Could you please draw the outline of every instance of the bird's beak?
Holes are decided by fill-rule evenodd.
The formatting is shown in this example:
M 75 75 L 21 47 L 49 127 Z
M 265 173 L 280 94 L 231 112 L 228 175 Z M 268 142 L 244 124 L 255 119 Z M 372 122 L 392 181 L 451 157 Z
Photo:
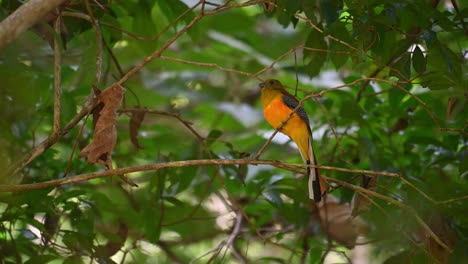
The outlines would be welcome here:
M 267 85 L 264 83 L 260 83 L 259 86 L 261 88 L 263 88 Z

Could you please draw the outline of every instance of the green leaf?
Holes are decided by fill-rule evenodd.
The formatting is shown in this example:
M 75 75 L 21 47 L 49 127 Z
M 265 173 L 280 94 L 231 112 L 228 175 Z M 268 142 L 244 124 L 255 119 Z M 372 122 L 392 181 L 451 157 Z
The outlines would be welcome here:
M 279 1 L 276 1 L 275 15 L 276 15 L 279 23 L 285 27 L 286 27 L 292 22 L 295 27 L 298 21 L 298 19 L 293 15 L 300 10 L 300 1 L 299 1 L 277 0 Z
M 153 22 L 153 23 L 157 29 L 157 33 L 161 32 L 165 27 L 169 25 L 169 19 L 166 17 L 171 13 L 169 8 L 167 8 L 167 5 L 163 2 L 157 1 L 153 6 L 151 10 L 151 18 Z M 175 0 L 175 3 L 179 1 Z
M 81 256 L 74 255 L 69 257 L 64 260 L 63 264 L 82 264 L 85 262 L 79 257 Z
M 150 201 L 144 208 L 144 212 L 141 213 L 144 218 L 143 222 L 145 226 L 145 235 L 149 242 L 155 243 L 155 242 L 159 241 L 161 233 L 161 220 L 162 222 L 161 214 L 164 204 L 162 200 L 158 200 L 154 201 Z
M 40 255 L 38 256 L 34 256 L 32 257 L 27 261 L 23 263 L 27 264 L 44 264 L 49 263 L 54 260 L 58 258 L 58 256 L 50 255 Z
M 310 50 L 304 49 L 304 58 L 305 70 L 308 75 L 312 77 L 318 75 L 327 58 L 327 52 L 328 46 L 324 38 L 323 34 L 314 29 L 310 32 L 308 37 L 305 43 L 305 47 L 315 49 L 317 50 Z
M 418 74 L 419 74 L 423 73 L 426 69 L 426 60 L 424 55 L 419 46 L 416 46 L 414 50 L 413 49 L 412 59 L 412 63 L 413 67 Z
M 115 126 L 118 136 L 111 158 L 116 168 L 132 168 L 129 177 L 138 182 L 138 187 L 127 186 L 117 179 L 102 178 L 41 190 L 0 194 L 0 229 L 2 261 L 9 263 L 23 262 L 54 263 L 80 263 L 96 256 L 102 246 L 113 240 L 119 224 L 128 227 L 127 262 L 138 263 L 198 262 L 231 263 L 237 261 L 234 255 L 223 252 L 203 255 L 227 239 L 234 229 L 233 215 L 242 209 L 241 238 L 234 245 L 251 263 L 318 263 L 329 243 L 335 245 L 320 228 L 312 202 L 307 196 L 307 179 L 304 168 L 293 166 L 279 168 L 271 165 L 194 165 L 207 157 L 246 160 L 266 143 L 265 133 L 272 130 L 262 116 L 258 81 L 272 78 L 281 80 L 292 94 L 297 78 L 300 98 L 320 90 L 308 77 L 319 74 L 322 69 L 340 69 L 335 80 L 323 80 L 326 87 L 344 84 L 304 103 L 315 136 L 313 144 L 320 164 L 339 168 L 397 172 L 417 188 L 438 201 L 456 199 L 468 193 L 465 125 L 468 79 L 468 65 L 464 59 L 467 41 L 462 23 L 468 15 L 468 1 L 458 1 L 458 11 L 441 3 L 435 9 L 427 1 L 351 0 L 268 0 L 275 9 L 263 8 L 263 1 L 206 1 L 202 12 L 203 2 L 183 0 L 103 1 L 103 6 L 91 3 L 94 16 L 101 26 L 103 49 L 101 53 L 91 20 L 64 17 L 69 48 L 62 51 L 61 74 L 62 100 L 60 141 L 53 141 L 54 99 L 54 56 L 49 44 L 36 34 L 37 25 L 5 47 L 0 60 L 0 127 L 7 128 L 0 131 L 0 171 L 25 160 L 24 156 L 45 144 L 48 150 L 31 160 L 15 175 L 5 175 L 4 184 L 35 184 L 61 178 L 70 164 L 70 175 L 93 175 L 104 170 L 102 166 L 89 164 L 76 156 L 93 134 L 91 119 L 74 117 L 86 105 L 96 74 L 96 60 L 102 59 L 100 89 L 121 79 L 120 70 L 127 74 L 125 100 L 119 109 Z M 384 238 L 369 252 L 373 258 L 385 261 L 391 254 L 408 253 L 394 259 L 394 263 L 409 261 L 424 263 L 432 261 L 427 253 L 395 230 L 411 232 L 419 228 L 415 217 L 405 217 L 400 207 L 376 199 L 381 210 L 372 209 L 363 216 L 370 227 L 369 238 Z M 453 263 L 463 262 L 468 234 L 468 203 L 462 200 L 433 205 L 417 191 L 394 178 L 380 177 L 377 192 L 399 198 L 433 228 L 434 213 L 446 216 L 459 238 L 450 257 Z M 263 150 L 260 161 L 275 160 L 304 165 L 294 143 L 278 144 L 279 135 Z M 141 129 L 141 142 L 147 148 L 138 151 L 131 147 L 127 111 L 133 104 L 149 110 Z M 230 112 L 219 112 L 220 102 L 238 104 L 252 114 L 252 122 L 246 125 Z M 324 175 L 359 186 L 361 176 L 335 170 L 321 170 Z M 28 230 L 29 226 L 45 231 L 57 228 L 46 249 L 36 243 L 37 236 Z M 343 203 L 351 201 L 356 191 L 331 184 L 331 194 Z M 259 252 L 254 249 L 265 248 L 255 231 L 287 247 Z M 2 18 L 13 12 L 23 1 L 0 1 Z M 173 116 L 179 112 L 210 148 L 206 151 L 191 131 Z M 411 94 L 406 93 L 393 84 L 418 77 L 405 87 Z M 59 224 L 42 221 L 43 215 L 60 216 Z M 303 46 L 303 60 L 298 63 L 292 51 Z M 78 12 L 87 13 L 84 5 L 69 6 Z M 51 29 L 54 21 L 47 18 L 41 22 Z M 203 19 L 191 22 L 195 16 L 204 11 Z M 94 261 L 113 262 L 110 258 L 103 257 Z M 176 108 L 170 103 L 174 101 L 184 102 Z M 356 102 L 356 95 L 362 91 L 361 101 Z M 316 32 L 315 27 L 323 28 L 323 33 Z
M 461 155 L 463 155 L 460 160 L 459 167 L 459 172 L 460 176 L 465 175 L 462 177 L 467 177 L 468 167 L 468 151 L 464 151 L 466 152 Z
M 179 0 L 165 1 L 167 0 L 157 0 L 158 4 L 166 17 L 169 21 L 173 21 L 179 17 L 181 15 L 188 10 L 188 6 L 183 2 Z M 192 11 L 191 11 L 187 13 L 178 21 L 173 26 L 174 28 L 183 21 L 184 22 L 188 24 L 188 23 L 192 21 L 195 16 L 194 12 Z
M 451 87 L 455 86 L 456 84 L 453 78 L 450 76 L 441 72 L 432 72 L 422 77 L 421 78 L 424 85 L 425 86 L 432 90 L 447 90 Z
M 320 5 L 323 16 L 325 19 L 326 24 L 329 25 L 336 21 L 339 18 L 340 12 L 343 8 L 343 0 L 320 0 Z M 292 1 L 290 2 L 295 2 L 293 1 Z
M 408 52 L 404 52 L 399 58 L 393 65 L 391 65 L 392 70 L 391 71 L 391 75 L 403 80 L 407 80 L 411 77 L 410 64 L 411 54 Z
M 275 206 L 279 206 L 284 203 L 283 202 L 278 192 L 277 192 L 271 188 L 269 189 L 271 190 L 267 190 L 262 193 L 262 194 L 266 199 L 268 201 L 274 205 Z
M 272 263 L 282 264 L 289 263 L 286 260 L 278 257 L 262 257 L 258 259 L 257 258 L 256 262 L 261 263 Z
M 341 99 L 341 104 L 338 110 L 339 112 L 339 117 L 345 119 L 350 122 L 361 120 L 363 112 L 361 108 L 354 98 L 352 97 L 348 94 L 344 92 L 343 93 L 339 93 L 343 96 Z
M 207 141 L 208 146 L 212 144 L 214 142 L 220 137 L 222 136 L 223 132 L 219 130 L 215 130 L 217 129 L 210 131 L 210 133 L 208 135 L 206 139 Z
M 336 41 L 330 41 L 329 46 L 330 52 L 329 57 L 337 69 L 341 68 L 348 60 L 351 54 L 339 53 L 337 52 L 342 52 L 351 51 L 348 47 L 343 44 Z M 346 24 L 340 21 L 336 21 L 336 22 L 329 26 L 327 30 L 327 33 L 340 40 L 346 43 L 351 43 L 351 38 L 350 34 L 346 28 Z
M 165 195 L 164 200 L 176 206 L 185 206 L 185 204 L 181 201 L 175 197 L 173 196 L 166 196 Z
M 440 71 L 455 75 L 456 76 L 461 76 L 461 58 L 450 49 L 445 43 L 437 42 L 433 47 L 428 50 L 427 57 L 427 65 L 428 70 L 433 71 Z

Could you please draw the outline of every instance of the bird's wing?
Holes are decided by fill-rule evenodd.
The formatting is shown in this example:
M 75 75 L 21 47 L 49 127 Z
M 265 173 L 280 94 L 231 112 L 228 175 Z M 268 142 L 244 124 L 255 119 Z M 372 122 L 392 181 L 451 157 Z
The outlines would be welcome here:
M 287 105 L 291 110 L 295 110 L 299 103 L 297 99 L 293 96 L 287 93 L 283 93 L 282 95 L 282 99 L 286 106 Z M 296 114 L 298 114 L 302 120 L 306 123 L 308 127 L 310 126 L 308 117 L 306 112 L 302 106 L 301 106 L 296 110 Z

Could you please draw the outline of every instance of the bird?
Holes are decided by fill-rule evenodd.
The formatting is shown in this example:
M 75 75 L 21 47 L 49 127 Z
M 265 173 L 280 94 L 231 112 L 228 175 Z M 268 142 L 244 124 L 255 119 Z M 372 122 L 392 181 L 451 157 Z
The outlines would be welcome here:
M 290 137 L 295 142 L 304 161 L 308 165 L 317 165 L 317 161 L 312 146 L 312 134 L 308 117 L 306 112 L 302 106 L 299 106 L 299 102 L 297 98 L 286 91 L 280 80 L 269 79 L 259 84 L 261 91 L 261 100 L 264 116 L 266 120 L 273 128 L 278 129 L 282 133 Z M 321 201 L 323 195 L 325 195 L 325 187 L 318 168 L 307 167 L 309 198 L 318 203 Z

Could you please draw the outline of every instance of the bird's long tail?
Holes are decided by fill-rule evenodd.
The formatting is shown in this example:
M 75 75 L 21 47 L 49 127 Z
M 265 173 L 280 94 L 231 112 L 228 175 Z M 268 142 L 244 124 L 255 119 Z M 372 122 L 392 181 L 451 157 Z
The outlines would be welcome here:
M 321 201 L 322 196 L 323 192 L 323 189 L 321 185 L 321 178 L 319 169 L 317 168 L 308 167 L 307 170 L 309 177 L 308 182 L 309 198 L 314 200 L 317 203 Z M 314 154 L 312 155 L 310 160 L 306 161 L 307 165 L 317 165 Z
M 311 167 L 307 167 L 307 173 L 309 177 L 308 182 L 309 198 L 314 200 L 316 203 L 320 202 L 325 191 L 325 187 L 318 168 Z M 312 135 L 309 135 L 308 141 L 307 148 L 308 155 L 302 155 L 304 160 L 307 165 L 318 165 L 312 146 Z

